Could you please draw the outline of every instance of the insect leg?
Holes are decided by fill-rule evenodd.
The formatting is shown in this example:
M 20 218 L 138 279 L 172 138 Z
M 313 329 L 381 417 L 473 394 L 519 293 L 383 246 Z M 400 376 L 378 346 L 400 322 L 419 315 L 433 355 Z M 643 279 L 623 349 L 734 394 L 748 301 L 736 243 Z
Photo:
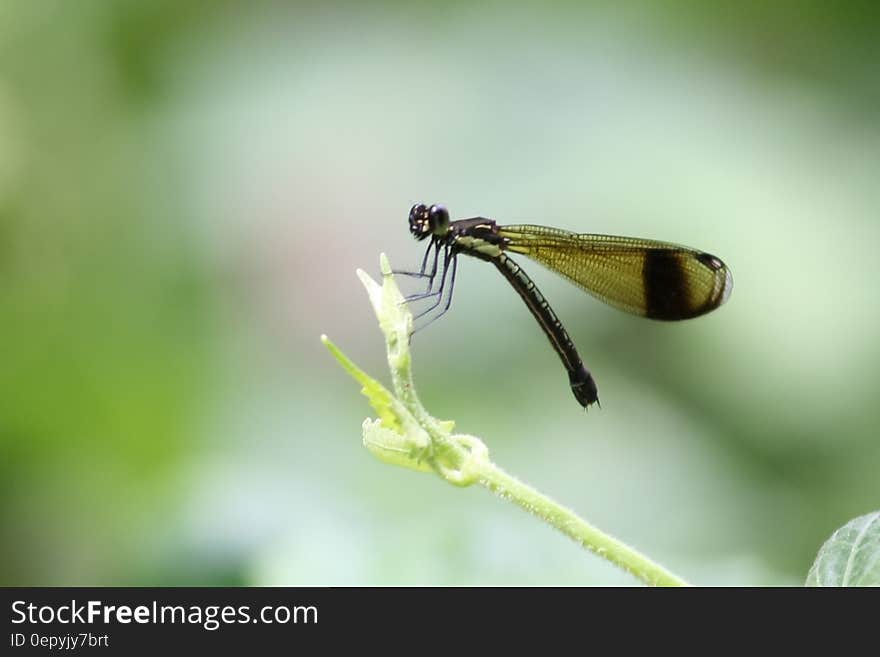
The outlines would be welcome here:
M 448 246 L 444 251 L 443 266 L 440 280 L 439 289 L 435 292 L 425 294 L 420 298 L 426 298 L 430 296 L 436 297 L 436 301 L 432 305 L 413 316 L 415 321 L 420 318 L 435 310 L 440 305 L 443 299 L 443 294 L 446 288 L 446 282 L 451 263 L 454 270 L 455 267 L 456 256 Z

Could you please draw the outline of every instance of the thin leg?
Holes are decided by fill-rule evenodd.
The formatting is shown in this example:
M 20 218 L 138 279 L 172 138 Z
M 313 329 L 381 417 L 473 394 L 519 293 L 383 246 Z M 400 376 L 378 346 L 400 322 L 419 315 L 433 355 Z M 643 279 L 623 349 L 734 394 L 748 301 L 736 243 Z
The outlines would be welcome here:
M 450 262 L 452 262 L 454 269 L 456 259 L 451 250 L 452 249 L 446 248 L 444 255 L 443 269 L 441 277 L 439 290 L 435 293 L 426 293 L 424 297 L 431 296 L 437 296 L 436 301 L 430 306 L 414 316 L 414 321 L 429 313 L 438 307 L 442 301 L 447 277 L 449 270 Z
M 431 276 L 425 273 L 427 268 L 427 262 L 431 252 L 431 248 L 435 246 L 432 242 L 426 250 L 420 270 L 417 272 L 402 270 L 392 270 L 393 275 L 403 275 L 422 278 Z M 434 267 L 436 270 L 436 261 Z
M 442 289 L 436 292 L 432 292 L 433 283 L 438 271 L 439 251 L 439 243 L 434 247 L 434 257 L 431 274 L 422 274 L 423 277 L 430 278 L 425 292 L 411 294 L 404 297 L 406 303 L 422 300 L 438 296 L 442 293 Z M 448 251 L 444 251 L 444 271 L 441 278 L 445 278 L 446 273 L 445 270 L 448 264 Z M 430 251 L 426 254 L 426 258 L 422 265 L 425 266 Z
M 443 310 L 417 329 L 415 330 L 420 330 L 425 328 L 432 323 L 444 315 L 448 311 L 451 306 L 452 298 L 454 290 L 457 267 L 457 258 L 453 257 L 451 264 L 452 269 L 450 279 L 449 290 Z M 440 300 L 437 301 L 439 302 L 432 307 L 438 307 Z M 421 314 L 416 317 L 420 317 L 423 315 Z
M 440 242 L 433 242 L 434 250 L 434 255 L 432 269 L 431 273 L 428 276 L 428 284 L 426 292 L 431 292 L 433 287 L 434 281 L 437 274 L 440 249 Z M 427 263 L 428 255 L 430 248 L 426 252 L 426 254 L 422 266 L 423 272 Z
M 404 297 L 404 301 L 407 303 L 419 301 L 429 298 L 435 297 L 440 295 L 442 291 L 438 291 L 434 292 L 429 292 L 419 293 L 408 295 Z
M 414 272 L 399 270 L 393 270 L 392 273 L 396 275 L 402 275 L 419 278 L 429 278 L 427 291 L 430 292 L 432 288 L 434 279 L 437 272 L 440 244 L 437 242 L 431 242 L 426 250 L 421 267 L 420 271 Z M 426 273 L 428 260 L 431 254 L 433 248 L 434 256 L 431 274 Z

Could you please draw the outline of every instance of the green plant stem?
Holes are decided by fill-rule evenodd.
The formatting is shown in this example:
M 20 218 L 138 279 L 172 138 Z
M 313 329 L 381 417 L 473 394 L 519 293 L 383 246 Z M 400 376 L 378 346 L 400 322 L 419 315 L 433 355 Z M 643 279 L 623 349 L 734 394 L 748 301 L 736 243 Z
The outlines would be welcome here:
M 379 415 L 379 420 L 367 419 L 363 425 L 363 443 L 376 457 L 387 463 L 423 472 L 433 472 L 455 486 L 466 486 L 478 483 L 543 520 L 574 540 L 583 547 L 628 572 L 647 584 L 657 586 L 683 586 L 687 583 L 637 551 L 589 524 L 570 510 L 500 469 L 490 460 L 488 447 L 475 436 L 453 433 L 454 422 L 438 420 L 430 415 L 421 403 L 415 391 L 409 342 L 412 332 L 413 318 L 393 279 L 391 267 L 383 253 L 380 259 L 384 282 L 381 286 L 359 269 L 358 274 L 365 286 L 385 337 L 393 393 L 359 369 L 324 335 L 321 339 L 346 370 L 363 386 L 363 392 Z
M 488 460 L 478 472 L 479 483 L 506 500 L 510 501 L 543 520 L 574 540 L 586 549 L 618 566 L 649 585 L 658 586 L 688 586 L 686 582 L 647 557 L 616 539 L 594 527 L 570 510 L 504 471 Z

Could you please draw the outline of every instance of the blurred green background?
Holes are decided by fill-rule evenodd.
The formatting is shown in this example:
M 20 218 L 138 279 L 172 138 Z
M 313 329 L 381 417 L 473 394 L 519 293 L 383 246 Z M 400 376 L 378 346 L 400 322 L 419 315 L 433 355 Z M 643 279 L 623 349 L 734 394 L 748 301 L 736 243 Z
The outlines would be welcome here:
M 330 3 L 119 1 L 3 1 L 0 13 L 0 585 L 133 584 L 631 584 L 633 580 L 483 489 L 456 490 L 436 478 L 379 464 L 360 444 L 366 401 L 317 340 L 325 332 L 368 372 L 387 382 L 382 339 L 354 269 L 377 273 L 381 250 L 401 269 L 418 265 L 423 251 L 407 232 L 407 211 L 414 201 L 445 202 L 453 214 L 682 242 L 716 253 L 731 266 L 736 284 L 728 305 L 702 320 L 673 325 L 644 321 L 606 307 L 534 264 L 523 261 L 565 323 L 601 387 L 603 409 L 584 415 L 572 397 L 560 364 L 525 307 L 491 266 L 467 259 L 460 264 L 454 309 L 414 339 L 415 376 L 429 411 L 486 440 L 496 462 L 697 584 L 800 584 L 824 538 L 848 519 L 880 507 L 880 302 L 880 34 L 872 3 L 779 2 L 489 3 Z

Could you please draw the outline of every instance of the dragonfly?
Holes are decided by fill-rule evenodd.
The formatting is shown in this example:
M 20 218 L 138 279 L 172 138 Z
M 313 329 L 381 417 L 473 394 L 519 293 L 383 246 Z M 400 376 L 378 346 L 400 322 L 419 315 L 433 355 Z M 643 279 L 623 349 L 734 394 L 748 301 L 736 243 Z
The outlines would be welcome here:
M 409 229 L 416 240 L 429 241 L 419 272 L 394 272 L 428 280 L 425 292 L 407 296 L 407 302 L 433 298 L 432 304 L 414 317 L 420 318 L 443 306 L 431 321 L 448 312 L 451 304 L 459 255 L 467 255 L 493 264 L 524 301 L 559 357 L 568 375 L 570 387 L 576 400 L 586 409 L 599 402 L 596 382 L 584 364 L 570 336 L 544 296 L 511 254 L 524 255 L 565 278 L 600 300 L 625 312 L 655 320 L 676 321 L 701 316 L 719 307 L 729 298 L 733 285 L 731 272 L 721 259 L 706 252 L 677 244 L 647 239 L 598 234 L 582 234 L 540 225 L 498 225 L 495 220 L 479 217 L 451 221 L 448 211 L 444 205 L 416 203 L 409 212 Z

